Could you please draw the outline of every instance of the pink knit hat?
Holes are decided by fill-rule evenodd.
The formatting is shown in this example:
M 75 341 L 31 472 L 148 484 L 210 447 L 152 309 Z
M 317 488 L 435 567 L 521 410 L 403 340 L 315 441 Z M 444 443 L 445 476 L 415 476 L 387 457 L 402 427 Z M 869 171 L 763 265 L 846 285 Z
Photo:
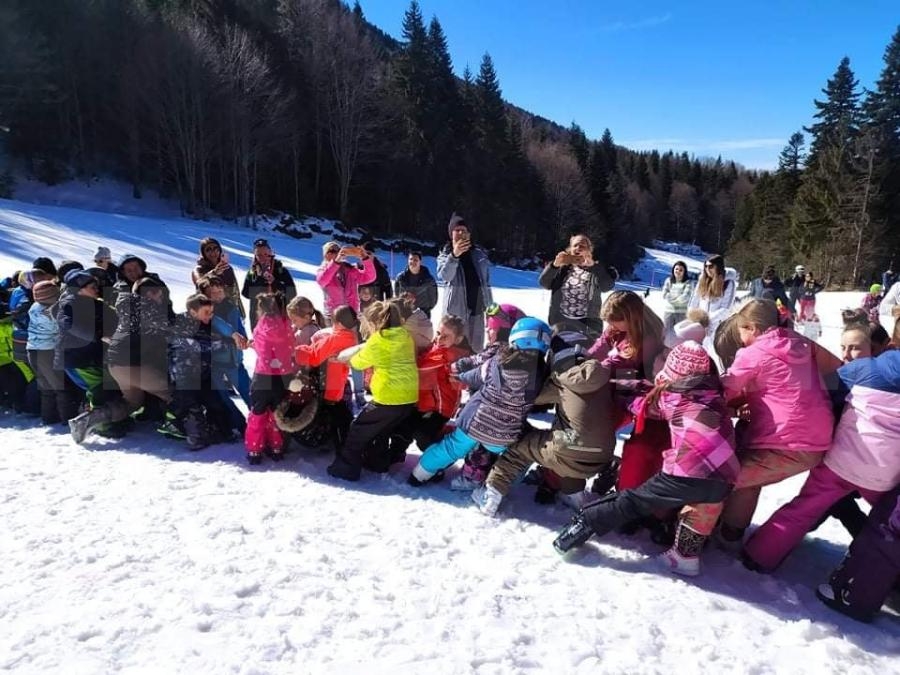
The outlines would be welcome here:
M 689 340 L 674 347 L 670 352 L 663 368 L 655 377 L 656 384 L 675 381 L 687 377 L 708 374 L 711 370 L 711 358 L 699 343 Z
M 485 309 L 485 326 L 490 329 L 499 330 L 504 328 L 511 329 L 516 322 L 525 316 L 524 312 L 515 306 L 508 304 L 494 304 Z

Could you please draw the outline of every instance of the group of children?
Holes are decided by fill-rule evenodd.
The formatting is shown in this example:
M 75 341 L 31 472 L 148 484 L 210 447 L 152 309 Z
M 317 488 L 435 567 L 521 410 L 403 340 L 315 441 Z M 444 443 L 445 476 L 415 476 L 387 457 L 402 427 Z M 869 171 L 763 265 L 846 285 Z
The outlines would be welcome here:
M 471 490 L 477 509 L 493 517 L 512 487 L 533 464 L 539 465 L 539 495 L 557 495 L 578 512 L 553 543 L 560 554 L 613 530 L 632 532 L 643 526 L 669 547 L 659 558 L 667 569 L 686 576 L 699 574 L 701 549 L 711 535 L 722 548 L 741 550 L 747 567 L 771 572 L 829 511 L 871 542 L 851 550 L 853 560 L 864 560 L 873 546 L 881 552 L 877 570 L 861 578 L 840 570 L 821 593 L 822 600 L 860 619 L 875 613 L 900 571 L 900 512 L 895 508 L 900 471 L 900 352 L 874 340 L 869 322 L 852 322 L 842 332 L 843 362 L 785 325 L 773 301 L 753 299 L 712 323 L 697 307 L 667 335 L 662 322 L 636 293 L 614 290 L 602 304 L 603 333 L 598 335 L 584 321 L 562 321 L 552 327 L 508 304 L 486 310 L 487 347 L 479 351 L 467 342 L 465 321 L 452 315 L 438 319 L 432 340 L 425 340 L 415 304 L 405 297 L 372 302 L 359 314 L 347 304 L 331 306 L 326 319 L 307 298 L 264 292 L 256 296 L 255 328 L 248 340 L 240 316 L 215 272 L 201 276 L 183 314 L 174 314 L 165 286 L 140 263 L 139 277 L 118 287 L 113 314 L 98 275 L 73 268 L 58 282 L 31 274 L 27 358 L 39 375 L 45 422 L 68 421 L 78 443 L 90 432 L 119 424 L 156 398 L 173 433 L 185 435 L 195 448 L 242 431 L 250 464 L 281 459 L 289 441 L 336 450 L 327 473 L 342 480 L 359 481 L 363 469 L 382 473 L 404 460 L 413 441 L 423 452 L 407 479 L 416 488 L 441 480 L 447 467 L 464 458 L 464 468 L 451 487 Z M 800 494 L 744 541 L 762 488 L 810 470 Z M 364 373 L 370 397 L 354 417 L 349 382 L 351 369 Z M 535 406 L 553 407 L 550 429 L 535 429 L 526 421 Z M 616 432 L 633 423 L 620 460 L 615 457 Z M 857 493 L 876 507 L 868 521 L 852 500 Z M 243 367 L 241 349 L 257 354 L 252 378 Z M 84 413 L 73 409 L 71 390 L 87 392 Z M 230 399 L 234 391 L 248 403 L 246 423 Z M 66 382 L 50 381 L 54 362 L 65 369 Z M 890 338 L 900 346 L 900 326 Z

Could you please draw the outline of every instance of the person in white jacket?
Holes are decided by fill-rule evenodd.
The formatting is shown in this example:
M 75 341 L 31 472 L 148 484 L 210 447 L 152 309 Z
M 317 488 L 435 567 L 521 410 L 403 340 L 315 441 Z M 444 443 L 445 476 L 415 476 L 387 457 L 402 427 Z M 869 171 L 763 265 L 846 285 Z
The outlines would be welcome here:
M 673 330 L 675 325 L 686 318 L 686 314 L 693 290 L 693 283 L 688 279 L 686 263 L 680 260 L 674 263 L 670 276 L 666 280 L 663 287 L 663 298 L 665 305 L 663 318 L 665 330 L 668 336 Z
M 703 345 L 711 355 L 715 354 L 713 340 L 718 324 L 732 314 L 735 296 L 736 284 L 733 280 L 727 278 L 724 260 L 723 256 L 716 254 L 707 259 L 702 273 L 688 305 L 688 309 L 699 308 L 707 313 L 709 320 L 706 337 Z
M 879 319 L 881 324 L 889 334 L 893 334 L 894 326 L 900 314 L 900 281 L 893 284 L 885 294 L 879 306 Z

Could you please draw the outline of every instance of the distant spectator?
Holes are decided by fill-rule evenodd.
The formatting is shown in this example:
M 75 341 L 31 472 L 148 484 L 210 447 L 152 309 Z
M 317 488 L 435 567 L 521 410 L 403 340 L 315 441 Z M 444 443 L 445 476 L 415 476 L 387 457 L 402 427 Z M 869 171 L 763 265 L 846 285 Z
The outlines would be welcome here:
M 233 269 L 229 263 L 227 254 L 223 250 L 219 241 L 211 237 L 206 237 L 200 241 L 199 248 L 200 254 L 192 271 L 191 278 L 194 285 L 198 286 L 202 277 L 213 274 L 222 281 L 226 292 L 226 297 L 239 312 L 242 319 L 247 316 L 241 298 L 240 288 Z
M 436 282 L 430 271 L 422 263 L 422 255 L 420 251 L 411 251 L 408 255 L 407 268 L 396 277 L 394 284 L 394 289 L 397 296 L 403 296 L 410 295 L 414 298 L 415 306 L 424 312 L 426 316 L 430 318 L 432 310 L 437 303 L 437 287 Z
M 550 309 L 548 323 L 552 325 L 567 320 L 576 320 L 597 333 L 602 332 L 602 322 L 599 318 L 603 292 L 612 290 L 618 274 L 615 269 L 593 259 L 593 244 L 586 235 L 577 234 L 570 238 L 568 247 L 556 255 L 553 261 L 546 266 L 538 279 L 541 286 L 551 291 Z
M 263 293 L 282 293 L 285 306 L 296 294 L 296 289 L 294 281 L 289 272 L 282 262 L 276 259 L 274 253 L 267 240 L 262 237 L 254 241 L 253 248 L 254 256 L 244 282 L 241 294 L 249 300 L 249 308 L 251 328 L 255 328 L 257 321 L 257 297 Z
M 341 247 L 338 243 L 331 241 L 322 246 L 323 260 L 316 273 L 316 281 L 323 291 L 324 299 L 323 314 L 327 324 L 331 326 L 333 312 L 342 305 L 347 305 L 357 314 L 360 310 L 359 287 L 372 283 L 377 275 L 373 261 L 367 251 L 359 247 Z M 362 270 L 356 265 L 350 263 L 347 258 L 358 256 L 362 263 Z
M 93 259 L 95 266 L 104 270 L 111 284 L 114 284 L 118 278 L 118 267 L 112 262 L 110 248 L 103 246 L 99 246 L 94 254 Z
M 665 280 L 663 288 L 663 299 L 666 303 L 663 316 L 665 330 L 667 335 L 672 333 L 675 325 L 685 319 L 688 305 L 693 291 L 693 285 L 688 277 L 686 262 L 679 260 L 673 265 L 670 276 Z
M 762 277 L 752 280 L 750 288 L 750 297 L 758 299 L 770 299 L 774 301 L 780 300 L 784 306 L 793 311 L 795 303 L 802 293 L 802 284 L 796 296 L 789 298 L 785 291 L 784 285 L 778 276 L 774 266 L 770 265 L 765 268 Z M 793 284 L 794 277 L 791 281 Z
M 885 291 L 891 288 L 892 285 L 897 282 L 897 275 L 893 268 L 892 263 L 882 275 L 882 286 Z
M 462 318 L 466 325 L 466 337 L 474 350 L 479 351 L 484 345 L 484 310 L 493 303 L 490 282 L 490 261 L 483 248 L 473 245 L 469 226 L 462 217 L 454 213 L 448 225 L 450 240 L 442 249 L 437 259 L 437 276 L 447 286 L 442 305 L 442 315 L 450 314 Z
M 375 281 L 369 285 L 373 287 L 373 295 L 375 300 L 381 301 L 389 299 L 393 297 L 393 290 L 389 272 L 387 268 L 375 253 L 375 248 L 373 242 L 366 242 L 362 245 L 362 249 L 368 253 L 374 265 L 376 273 Z
M 787 284 L 790 303 L 789 307 L 793 313 L 797 311 L 797 303 L 799 300 L 805 280 L 806 272 L 804 265 L 797 265 L 793 276 L 788 280 Z
M 720 322 L 732 314 L 735 294 L 735 282 L 727 278 L 724 257 L 717 254 L 709 257 L 704 264 L 704 268 L 689 304 L 689 309 L 696 308 L 701 309 L 707 313 L 709 320 L 704 346 L 710 354 L 714 353 L 713 337 Z
M 875 283 L 870 286 L 869 292 L 865 294 L 860 308 L 864 311 L 869 322 L 878 323 L 879 306 L 883 296 L 883 287 L 879 284 Z
M 889 334 L 893 334 L 895 322 L 900 316 L 900 282 L 895 282 L 886 292 L 879 306 L 879 320 L 882 325 Z

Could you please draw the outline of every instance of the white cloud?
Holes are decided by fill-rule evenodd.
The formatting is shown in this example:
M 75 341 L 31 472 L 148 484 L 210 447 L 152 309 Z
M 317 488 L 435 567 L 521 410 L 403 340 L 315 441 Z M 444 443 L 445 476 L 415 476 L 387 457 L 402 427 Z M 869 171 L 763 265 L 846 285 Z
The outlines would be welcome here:
M 737 150 L 745 150 L 779 148 L 786 144 L 786 138 L 759 138 L 715 140 L 668 138 L 651 138 L 628 141 L 622 141 L 621 145 L 637 150 L 670 150 L 681 151 L 698 154 L 706 154 L 712 152 L 725 152 Z
M 658 26 L 669 22 L 672 18 L 672 12 L 648 17 L 635 21 L 618 21 L 600 26 L 599 30 L 606 32 L 616 32 L 632 30 L 638 30 Z

